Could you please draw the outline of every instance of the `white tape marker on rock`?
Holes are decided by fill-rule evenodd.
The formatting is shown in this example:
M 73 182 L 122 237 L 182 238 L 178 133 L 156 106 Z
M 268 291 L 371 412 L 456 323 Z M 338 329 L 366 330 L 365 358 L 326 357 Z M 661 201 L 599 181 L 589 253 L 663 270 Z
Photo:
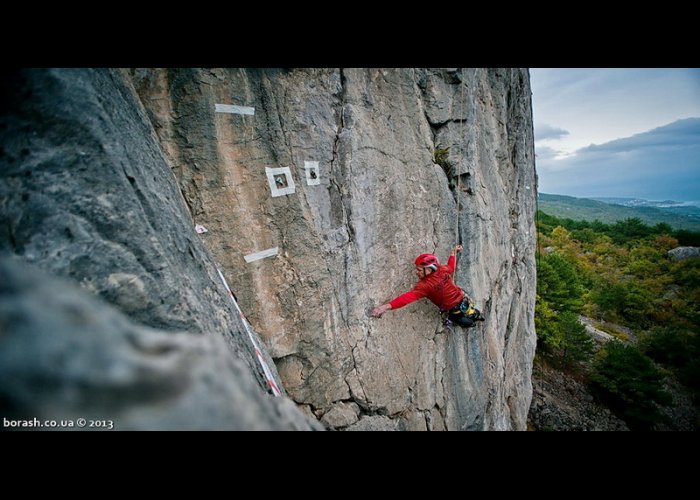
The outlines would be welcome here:
M 255 111 L 255 107 L 239 106 L 235 105 L 219 104 L 215 104 L 215 112 L 248 115 L 254 115 Z
M 244 258 L 247 263 L 253 262 L 264 258 L 269 257 L 276 256 L 278 253 L 278 246 L 273 248 L 267 249 L 256 253 L 245 255 Z
M 319 161 L 305 161 L 306 179 L 307 185 L 320 185 Z
M 295 184 L 289 167 L 270 168 L 266 167 L 266 174 L 271 191 L 271 196 L 276 197 L 291 194 L 295 192 Z

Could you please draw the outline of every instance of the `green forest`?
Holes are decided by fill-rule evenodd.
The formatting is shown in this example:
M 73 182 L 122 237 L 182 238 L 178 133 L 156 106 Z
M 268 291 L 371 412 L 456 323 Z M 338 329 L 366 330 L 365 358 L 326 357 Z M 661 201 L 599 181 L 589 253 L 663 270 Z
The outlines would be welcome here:
M 538 277 L 535 320 L 538 339 L 537 360 L 576 374 L 587 383 L 591 394 L 625 421 L 631 430 L 651 430 L 668 420 L 661 408 L 671 404 L 671 396 L 664 387 L 664 378 L 673 377 L 691 394 L 696 409 L 700 400 L 700 341 L 698 334 L 700 323 L 700 257 L 674 261 L 666 253 L 679 245 L 700 246 L 700 233 L 673 229 L 668 224 L 647 225 L 635 218 L 608 224 L 557 218 L 537 211 L 538 247 L 537 257 Z M 579 314 L 591 318 L 595 327 L 613 336 L 614 340 L 597 347 L 579 320 Z

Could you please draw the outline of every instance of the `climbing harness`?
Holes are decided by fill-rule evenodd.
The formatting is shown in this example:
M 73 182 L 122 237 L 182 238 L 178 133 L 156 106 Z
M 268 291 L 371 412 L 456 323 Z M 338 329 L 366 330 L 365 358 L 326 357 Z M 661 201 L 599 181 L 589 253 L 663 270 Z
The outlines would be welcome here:
M 247 320 L 241 310 L 221 271 L 217 267 L 217 271 L 225 287 L 239 314 L 250 340 L 253 345 L 256 356 L 262 368 L 267 383 L 274 396 L 281 396 L 282 394 L 276 383 L 269 367 L 265 361 L 259 348 L 252 334 Z
M 441 318 L 446 326 L 450 327 L 455 323 L 450 317 L 462 316 L 471 320 L 472 324 L 467 326 L 457 323 L 461 326 L 469 328 L 475 326 L 477 321 L 485 321 L 479 310 L 475 308 L 474 304 L 471 300 L 469 296 L 465 293 L 463 300 L 456 306 L 449 310 L 441 310 Z

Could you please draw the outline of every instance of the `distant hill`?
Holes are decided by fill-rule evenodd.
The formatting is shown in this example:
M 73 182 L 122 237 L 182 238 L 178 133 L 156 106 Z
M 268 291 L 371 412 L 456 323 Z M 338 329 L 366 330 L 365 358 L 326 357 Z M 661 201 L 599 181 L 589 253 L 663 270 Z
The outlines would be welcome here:
M 629 218 L 638 218 L 648 225 L 654 225 L 660 223 L 668 223 L 672 228 L 700 231 L 700 211 L 697 207 L 674 204 L 670 202 L 665 202 L 662 209 L 657 206 L 646 206 L 637 200 L 634 206 L 623 206 L 623 205 L 583 198 L 577 198 L 569 196 L 540 193 L 538 201 L 540 210 L 550 215 L 562 218 L 569 218 L 575 220 L 599 220 L 605 223 L 611 223 Z M 614 199 L 624 203 L 623 199 Z

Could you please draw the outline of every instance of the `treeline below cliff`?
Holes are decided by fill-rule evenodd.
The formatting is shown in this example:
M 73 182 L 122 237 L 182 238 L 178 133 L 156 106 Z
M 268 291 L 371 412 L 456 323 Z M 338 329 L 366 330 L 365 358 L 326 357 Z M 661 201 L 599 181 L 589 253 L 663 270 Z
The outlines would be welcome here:
M 530 427 L 539 430 L 592 429 L 619 429 L 620 425 L 607 418 L 589 418 L 586 413 L 604 412 L 607 407 L 632 430 L 697 429 L 700 394 L 700 286 L 700 258 L 675 259 L 667 252 L 681 245 L 695 244 L 700 238 L 700 234 L 686 231 L 674 231 L 666 225 L 647 226 L 637 219 L 630 219 L 611 225 L 553 217 L 540 211 L 538 215 L 538 281 L 535 319 L 538 339 L 536 365 L 533 375 L 534 396 L 530 414 Z M 552 410 L 551 405 L 575 408 L 567 411 Z

